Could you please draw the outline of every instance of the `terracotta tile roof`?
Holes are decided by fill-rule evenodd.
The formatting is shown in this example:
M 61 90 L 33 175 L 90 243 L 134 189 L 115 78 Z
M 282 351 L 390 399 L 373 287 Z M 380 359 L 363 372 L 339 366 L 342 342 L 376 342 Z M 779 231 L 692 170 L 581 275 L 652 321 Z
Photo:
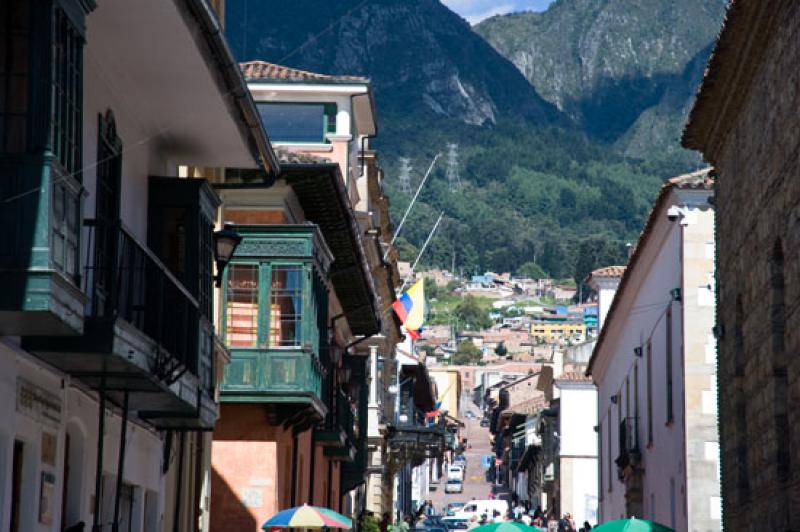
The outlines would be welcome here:
M 365 77 L 357 76 L 351 76 L 329 75 L 316 73 L 293 68 L 263 61 L 247 61 L 239 64 L 246 80 L 250 81 L 255 80 L 266 80 L 288 82 L 318 82 L 341 83 L 345 82 L 368 83 L 369 79 Z
M 662 187 L 660 192 L 649 215 L 644 228 L 637 242 L 608 311 L 604 323 L 609 323 L 615 314 L 617 308 L 634 269 L 640 259 L 642 252 L 648 241 L 656 223 L 657 215 L 666 202 L 674 188 L 685 189 L 693 189 L 714 190 L 714 173 L 712 168 L 708 167 L 699 171 L 675 177 L 668 179 Z M 606 338 L 608 328 L 605 324 L 601 329 L 586 370 L 586 376 L 591 375 L 594 362 Z
M 694 172 L 670 178 L 667 183 L 680 189 L 693 189 L 712 190 L 714 186 L 714 175 L 710 168 L 704 168 L 704 169 Z
M 613 265 L 600 268 L 593 271 L 585 278 L 584 283 L 589 284 L 593 278 L 621 278 L 624 274 L 626 266 L 622 265 Z
M 591 378 L 587 376 L 581 372 L 573 371 L 571 372 L 565 372 L 555 379 L 556 381 L 585 382 L 592 382 Z
M 275 148 L 274 150 L 280 164 L 332 164 L 331 160 L 321 157 L 305 153 L 290 150 L 282 148 Z

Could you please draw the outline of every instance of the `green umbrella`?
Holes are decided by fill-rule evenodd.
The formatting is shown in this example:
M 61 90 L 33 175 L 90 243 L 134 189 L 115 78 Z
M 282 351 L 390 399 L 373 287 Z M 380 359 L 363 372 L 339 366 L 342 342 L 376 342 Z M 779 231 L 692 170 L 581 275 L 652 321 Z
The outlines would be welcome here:
M 514 521 L 504 521 L 499 523 L 492 523 L 474 528 L 471 532 L 544 532 L 541 528 L 526 525 L 522 522 Z
M 674 532 L 674 530 L 666 526 L 648 520 L 631 518 L 629 519 L 622 519 L 603 523 L 592 528 L 592 532 Z

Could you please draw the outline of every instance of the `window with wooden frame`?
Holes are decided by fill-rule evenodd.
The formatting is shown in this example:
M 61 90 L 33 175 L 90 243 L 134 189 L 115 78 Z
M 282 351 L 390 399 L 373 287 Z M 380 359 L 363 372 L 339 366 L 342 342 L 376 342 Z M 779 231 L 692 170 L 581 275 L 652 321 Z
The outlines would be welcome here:
M 225 342 L 231 348 L 274 348 L 299 347 L 308 342 L 314 343 L 315 338 L 303 338 L 303 316 L 314 313 L 314 301 L 309 301 L 311 308 L 305 309 L 308 271 L 306 266 L 299 264 L 270 262 L 248 263 L 233 262 L 228 268 L 225 299 Z

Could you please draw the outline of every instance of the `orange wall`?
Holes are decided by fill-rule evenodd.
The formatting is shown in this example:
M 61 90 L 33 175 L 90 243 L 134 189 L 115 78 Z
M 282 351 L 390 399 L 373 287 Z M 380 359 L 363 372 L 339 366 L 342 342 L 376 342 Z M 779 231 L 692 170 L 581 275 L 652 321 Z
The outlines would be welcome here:
M 267 418 L 265 405 L 256 404 L 228 404 L 221 404 L 220 416 L 213 435 L 210 532 L 258 532 L 262 523 L 279 511 L 292 506 L 291 485 L 293 437 L 291 428 L 285 431 L 281 426 L 272 426 Z M 294 506 L 305 503 L 328 507 L 341 512 L 340 473 L 340 462 L 326 459 L 323 446 L 316 446 L 313 472 L 311 468 L 312 429 L 297 435 L 297 471 Z M 329 463 L 332 482 L 328 485 Z
M 282 224 L 286 224 L 287 220 L 283 211 L 279 210 L 258 210 L 236 209 L 226 209 L 224 217 L 226 222 L 231 222 L 236 224 L 245 225 Z
M 211 532 L 258 532 L 262 523 L 276 513 L 291 506 L 292 438 L 291 429 L 287 430 L 269 424 L 264 405 L 254 404 L 222 404 L 219 419 L 215 428 L 212 449 Z M 298 435 L 297 478 L 295 505 L 300 505 L 307 501 L 309 477 L 311 430 Z M 242 499 L 247 499 L 255 504 L 244 505 Z

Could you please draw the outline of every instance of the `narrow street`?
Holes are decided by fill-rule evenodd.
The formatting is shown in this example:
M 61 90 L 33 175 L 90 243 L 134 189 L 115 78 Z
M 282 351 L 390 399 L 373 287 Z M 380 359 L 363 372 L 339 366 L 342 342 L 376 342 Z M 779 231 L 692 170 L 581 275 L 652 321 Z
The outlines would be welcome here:
M 467 460 L 467 470 L 464 481 L 462 493 L 445 494 L 444 490 L 446 479 L 446 470 L 443 474 L 443 478 L 438 484 L 434 484 L 436 490 L 431 492 L 430 498 L 438 511 L 450 502 L 464 502 L 474 499 L 488 499 L 491 484 L 486 481 L 485 476 L 486 471 L 481 467 L 481 457 L 490 454 L 489 432 L 487 427 L 480 427 L 480 414 L 477 408 L 473 406 L 473 411 L 477 416 L 472 419 L 462 419 L 466 426 L 463 432 L 467 438 L 468 448 L 464 453 Z

